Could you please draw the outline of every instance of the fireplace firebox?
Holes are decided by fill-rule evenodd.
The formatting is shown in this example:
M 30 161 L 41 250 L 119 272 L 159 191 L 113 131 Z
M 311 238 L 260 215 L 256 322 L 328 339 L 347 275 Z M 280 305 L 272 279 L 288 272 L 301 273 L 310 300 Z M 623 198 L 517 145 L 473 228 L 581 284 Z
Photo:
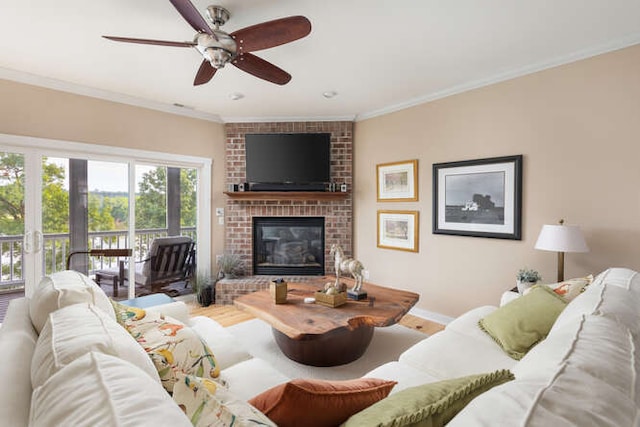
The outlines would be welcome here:
M 253 273 L 257 275 L 324 275 L 325 226 L 323 217 L 253 217 Z

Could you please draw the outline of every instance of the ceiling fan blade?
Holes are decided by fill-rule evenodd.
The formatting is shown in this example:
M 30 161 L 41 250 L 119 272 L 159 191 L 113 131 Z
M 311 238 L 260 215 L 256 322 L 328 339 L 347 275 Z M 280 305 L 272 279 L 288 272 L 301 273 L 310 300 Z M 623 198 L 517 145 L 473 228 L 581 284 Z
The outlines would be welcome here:
M 291 79 L 291 75 L 278 67 L 256 56 L 249 53 L 245 53 L 239 56 L 231 63 L 235 66 L 244 71 L 257 77 L 276 84 L 281 85 L 288 83 Z
M 197 72 L 196 76 L 194 80 L 194 86 L 200 85 L 209 82 L 216 72 L 218 70 L 212 66 L 209 61 L 203 60 Z
M 287 43 L 304 37 L 310 33 L 311 29 L 311 24 L 309 20 L 302 16 L 292 16 L 262 23 L 241 29 L 231 34 L 238 44 L 238 49 L 244 52 L 251 52 L 269 48 Z
M 158 40 L 131 38 L 111 36 L 102 36 L 102 37 L 113 41 L 122 42 L 143 44 L 156 45 L 176 47 L 193 47 L 197 45 L 196 43 L 192 42 L 179 42 Z
M 192 3 L 188 0 L 169 0 L 172 4 L 187 22 L 198 32 L 210 34 L 217 40 L 217 38 L 205 20 Z

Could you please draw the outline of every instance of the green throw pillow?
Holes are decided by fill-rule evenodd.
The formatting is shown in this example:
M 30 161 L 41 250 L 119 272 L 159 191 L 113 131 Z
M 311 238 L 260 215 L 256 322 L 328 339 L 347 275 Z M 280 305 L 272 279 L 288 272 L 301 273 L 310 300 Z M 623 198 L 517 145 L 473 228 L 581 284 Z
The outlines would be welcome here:
M 527 294 L 520 297 L 499 308 L 479 321 L 479 327 L 490 335 L 511 358 L 519 360 L 536 344 L 545 338 L 559 315 L 568 303 L 551 289 L 546 286 L 534 286 Z
M 514 379 L 513 374 L 507 370 L 499 370 L 491 373 L 474 375 L 442 381 L 405 389 L 389 396 L 358 413 L 350 417 L 341 427 L 349 427 L 372 426 L 383 427 L 428 427 L 443 426 L 447 423 L 473 399 L 493 387 Z

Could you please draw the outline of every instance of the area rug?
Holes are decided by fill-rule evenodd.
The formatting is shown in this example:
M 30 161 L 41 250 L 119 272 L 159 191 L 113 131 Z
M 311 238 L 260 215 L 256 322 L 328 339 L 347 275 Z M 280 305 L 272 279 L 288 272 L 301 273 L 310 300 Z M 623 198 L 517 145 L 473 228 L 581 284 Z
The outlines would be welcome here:
M 338 380 L 358 378 L 377 367 L 387 362 L 397 360 L 400 354 L 413 345 L 429 336 L 428 335 L 400 325 L 395 325 L 382 328 L 376 328 L 371 342 L 364 355 L 359 359 L 348 364 L 332 367 L 317 367 L 307 366 L 288 359 L 280 350 L 273 337 L 271 327 L 266 323 L 258 319 L 254 319 L 231 326 L 227 328 L 253 356 L 263 359 L 269 363 L 276 369 L 291 378 L 311 378 L 333 380 Z

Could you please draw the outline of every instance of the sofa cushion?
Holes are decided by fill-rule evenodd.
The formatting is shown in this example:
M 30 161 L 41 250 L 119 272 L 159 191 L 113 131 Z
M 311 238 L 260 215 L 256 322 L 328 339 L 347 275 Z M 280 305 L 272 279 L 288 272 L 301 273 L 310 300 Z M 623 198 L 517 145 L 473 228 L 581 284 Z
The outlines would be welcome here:
M 178 379 L 174 386 L 173 399 L 185 412 L 187 416 L 195 427 L 217 426 L 222 427 L 234 427 L 277 426 L 263 414 L 245 401 L 240 400 L 228 391 L 211 380 L 194 376 L 179 374 Z
M 347 420 L 350 416 L 366 408 L 387 396 L 397 382 L 368 378 L 343 381 L 332 381 L 305 379 L 296 379 L 268 390 L 248 401 L 281 427 L 297 426 L 314 427 L 336 426 Z
M 561 329 L 552 332 L 547 339 L 525 356 L 515 369 L 516 381 L 497 388 L 477 398 L 459 414 L 460 422 L 451 426 L 481 425 L 497 420 L 506 425 L 548 426 L 565 425 L 632 426 L 638 420 L 640 404 L 638 373 L 640 362 L 637 350 L 640 346 L 640 339 L 627 328 L 612 319 L 597 315 L 587 315 L 575 324 L 567 324 Z M 547 348 L 549 343 L 565 333 L 569 342 L 551 349 Z
M 170 393 L 179 373 L 212 379 L 219 376 L 220 369 L 212 351 L 193 329 L 173 318 L 156 313 L 148 312 L 141 320 L 126 322 L 126 329 L 145 350 L 151 358 L 157 370 L 163 385 Z
M 487 316 L 495 311 L 498 308 L 494 306 L 482 306 L 470 310 L 455 319 L 448 324 L 447 324 L 445 330 L 454 331 L 462 335 L 465 335 L 483 341 L 493 341 L 478 325 L 479 320 Z
M 102 289 L 94 282 L 83 274 L 75 271 L 61 271 L 42 278 L 35 290 L 30 300 L 30 316 L 34 327 L 39 334 L 48 319 L 50 313 L 64 307 L 79 303 L 88 303 L 93 304 L 103 311 L 110 317 L 115 320 L 115 314 L 108 298 Z
M 640 296 L 640 274 L 633 270 L 625 268 L 611 268 L 604 271 L 595 278 L 593 284 L 602 285 L 607 284 L 620 287 L 632 291 Z
M 475 398 L 448 423 L 446 427 L 497 426 L 530 426 L 526 422 L 526 416 L 531 403 L 540 389 L 544 386 L 544 382 L 538 379 L 519 380 L 516 376 L 516 380 L 497 386 Z M 560 424 L 548 424 L 548 427 L 562 425 Z
M 243 361 L 221 371 L 218 381 L 225 384 L 229 391 L 239 398 L 246 401 L 259 394 L 277 385 L 287 382 L 291 379 L 286 376 L 264 360 L 259 358 L 252 358 L 247 360 Z
M 447 328 L 443 331 L 439 332 L 416 344 L 400 355 L 399 361 L 422 371 L 439 380 L 447 379 L 488 372 L 500 369 L 509 369 L 515 365 L 516 361 L 507 355 L 488 335 L 483 333 L 481 338 L 476 339 Z
M 374 404 L 368 408 L 352 416 L 341 427 L 349 427 L 372 426 L 385 427 L 422 426 L 444 426 L 463 408 L 475 397 L 500 384 L 513 380 L 513 375 L 507 370 L 446 380 L 405 389 Z
M 440 380 L 423 371 L 415 368 L 407 364 L 396 361 L 392 361 L 384 364 L 366 373 L 363 377 L 384 379 L 391 381 L 397 381 L 396 385 L 391 391 L 391 395 L 408 388 Z
M 27 426 L 32 389 L 29 379 L 33 352 L 38 338 L 29 316 L 29 301 L 25 298 L 19 298 L 10 301 L 0 332 L 0 347 L 4 361 L 0 366 L 0 377 L 3 383 L 0 401 L 0 423 L 9 426 Z
M 214 353 L 221 370 L 223 370 L 240 362 L 250 359 L 252 356 L 247 352 L 233 335 L 228 330 L 212 319 L 204 316 L 196 316 L 191 319 L 189 324 L 200 337 L 204 340 Z
M 567 307 L 560 315 L 556 321 L 554 328 L 560 328 L 569 323 L 577 321 L 583 316 L 594 314 L 601 315 L 613 319 L 629 328 L 636 333 L 640 332 L 640 296 L 634 292 L 625 288 L 612 284 L 603 283 L 603 286 L 591 286 L 583 293 L 573 301 Z
M 128 362 L 112 356 L 94 352 L 90 352 L 67 365 L 51 377 L 40 387 L 34 390 L 31 405 L 29 426 L 72 426 L 77 427 L 118 426 L 169 425 L 175 427 L 192 425 L 188 419 L 162 387 L 147 374 Z
M 501 307 L 479 321 L 480 328 L 487 332 L 509 356 L 517 360 L 521 359 L 529 349 L 546 337 L 558 316 L 566 306 L 566 302 L 552 290 L 544 286 L 534 286 L 529 293 Z
M 150 358 L 138 343 L 115 321 L 98 308 L 90 304 L 75 304 L 63 308 L 51 313 L 38 339 L 32 362 L 31 381 L 33 388 L 40 386 L 52 375 L 77 358 L 91 351 L 112 355 L 128 361 L 137 366 L 148 374 L 153 379 L 159 383 L 159 377 Z

